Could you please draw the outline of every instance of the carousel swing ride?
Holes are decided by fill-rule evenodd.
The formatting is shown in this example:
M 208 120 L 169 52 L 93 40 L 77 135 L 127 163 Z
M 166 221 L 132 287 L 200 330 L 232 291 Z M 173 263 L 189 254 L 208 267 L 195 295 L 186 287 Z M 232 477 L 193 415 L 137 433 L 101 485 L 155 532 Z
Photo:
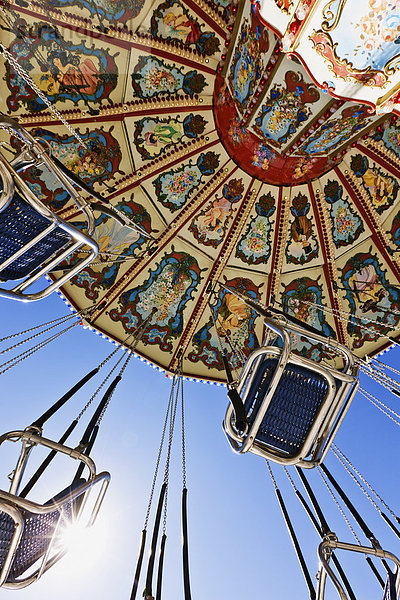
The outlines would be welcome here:
M 38 301 L 57 289 L 76 312 L 3 338 L 2 343 L 22 334 L 28 336 L 2 350 L 13 356 L 0 365 L 1 375 L 42 349 L 81 322 L 117 343 L 126 352 L 95 393 L 95 397 L 121 361 L 126 360 L 97 407 L 79 444 L 74 448 L 64 445 L 94 396 L 57 443 L 42 436 L 43 423 L 108 362 L 107 358 L 26 429 L 3 434 L 0 441 L 21 441 L 22 447 L 9 491 L 0 491 L 2 551 L 0 585 L 21 588 L 36 580 L 65 553 L 57 541 L 64 522 L 82 516 L 92 486 L 103 483 L 87 520 L 93 524 L 110 478 L 106 472 L 98 474 L 89 454 L 111 398 L 133 352 L 172 376 L 172 385 L 131 594 L 136 598 L 144 556 L 147 530 L 165 436 L 169 431 L 164 476 L 154 522 L 144 596 L 161 600 L 170 455 L 179 397 L 182 393 L 183 522 L 184 541 L 183 564 L 185 600 L 190 598 L 182 378 L 227 384 L 230 403 L 222 425 L 233 451 L 263 456 L 311 598 L 326 599 L 328 578 L 340 599 L 357 599 L 341 555 L 362 553 L 384 599 L 393 600 L 400 597 L 400 564 L 395 551 L 385 550 L 324 460 L 334 455 L 397 539 L 399 518 L 334 440 L 356 393 L 399 425 L 400 415 L 387 404 L 386 396 L 400 396 L 399 371 L 378 360 L 379 353 L 400 342 L 400 215 L 398 202 L 400 169 L 400 62 L 397 0 L 263 0 L 252 3 L 247 0 L 145 0 L 110 2 L 103 0 L 1 0 L 0 7 L 2 71 L 0 116 L 0 296 L 7 300 Z M 313 581 L 271 461 L 278 464 L 320 538 L 318 582 Z M 42 505 L 25 498 L 56 455 L 65 453 L 80 463 L 70 485 Z M 307 470 L 313 467 L 357 543 L 342 541 L 328 524 Z M 26 462 L 35 446 L 47 447 L 51 452 L 20 492 Z M 359 373 L 386 390 L 383 398 L 359 385 Z M 161 521 L 163 526 L 155 590 L 153 578 Z

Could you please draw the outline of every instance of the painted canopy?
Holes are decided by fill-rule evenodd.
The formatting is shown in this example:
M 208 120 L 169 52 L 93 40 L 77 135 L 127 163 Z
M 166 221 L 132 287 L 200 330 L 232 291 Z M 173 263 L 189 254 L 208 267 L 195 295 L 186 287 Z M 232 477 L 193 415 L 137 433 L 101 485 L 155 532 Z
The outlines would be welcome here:
M 99 258 L 61 291 L 76 308 L 96 306 L 89 325 L 111 338 L 122 342 L 155 310 L 136 352 L 167 372 L 175 369 L 180 348 L 184 353 L 184 370 L 189 377 L 224 381 L 219 339 L 234 364 L 238 364 L 237 347 L 247 355 L 262 338 L 263 320 L 233 295 L 235 290 L 308 322 L 328 336 L 334 336 L 362 357 L 386 347 L 400 332 L 400 207 L 399 203 L 400 131 L 396 115 L 376 116 L 365 104 L 332 98 L 317 86 L 301 63 L 282 54 L 279 38 L 264 27 L 249 3 L 229 4 L 228 0 L 94 0 L 20 0 L 1 9 L 2 42 L 86 143 L 82 146 L 7 62 L 1 59 L 0 110 L 48 141 L 55 156 L 151 234 L 153 241 L 99 213 L 95 235 L 101 250 Z M 49 173 L 31 170 L 26 174 L 29 185 L 63 217 L 80 226 L 82 219 Z M 298 351 L 319 360 L 325 358 L 322 349 L 299 339 Z

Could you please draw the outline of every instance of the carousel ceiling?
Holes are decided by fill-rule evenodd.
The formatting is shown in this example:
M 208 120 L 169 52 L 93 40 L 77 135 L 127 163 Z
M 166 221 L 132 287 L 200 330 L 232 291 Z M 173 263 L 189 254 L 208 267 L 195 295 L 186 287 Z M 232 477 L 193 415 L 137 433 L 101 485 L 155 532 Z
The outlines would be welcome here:
M 169 372 L 175 368 L 179 351 L 183 349 L 185 374 L 201 379 L 224 380 L 219 338 L 235 364 L 234 347 L 250 352 L 262 337 L 262 319 L 218 283 L 293 315 L 341 341 L 360 356 L 375 353 L 393 342 L 400 332 L 400 210 L 399 206 L 400 130 L 396 115 L 377 115 L 359 92 L 354 102 L 333 92 L 332 86 L 320 86 L 306 62 L 311 49 L 300 57 L 284 55 L 277 28 L 267 27 L 265 16 L 268 3 L 283 21 L 298 2 L 270 0 L 254 11 L 250 2 L 231 3 L 227 0 L 46 0 L 9 4 L 0 2 L 1 41 L 85 142 L 84 146 L 59 122 L 21 76 L 6 61 L 2 61 L 0 110 L 48 141 L 56 158 L 149 232 L 153 241 L 99 213 L 95 235 L 100 248 L 99 258 L 61 290 L 76 308 L 97 305 L 89 325 L 121 342 L 155 309 L 137 350 L 139 354 Z M 29 184 L 59 215 L 80 227 L 81 217 L 49 174 L 30 170 L 26 175 Z M 321 349 L 298 341 L 298 352 L 323 360 Z M 379 2 L 382 19 L 392 8 L 393 2 Z M 367 13 L 378 2 L 361 2 Z

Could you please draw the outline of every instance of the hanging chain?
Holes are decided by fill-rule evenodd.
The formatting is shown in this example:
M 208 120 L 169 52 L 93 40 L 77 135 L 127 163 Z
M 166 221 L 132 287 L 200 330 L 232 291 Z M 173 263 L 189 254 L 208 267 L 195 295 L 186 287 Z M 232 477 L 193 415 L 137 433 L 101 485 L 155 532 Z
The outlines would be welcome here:
M 292 487 L 296 494 L 298 491 L 298 490 L 286 466 L 284 466 L 284 470 Z
M 335 453 L 335 449 L 352 469 L 368 488 L 382 504 L 394 518 L 398 519 L 395 513 L 376 491 L 350 461 L 338 447 L 335 443 L 332 443 L 332 449 Z M 339 458 L 339 455 L 334 454 Z
M 360 362 L 360 369 L 364 374 L 368 376 L 389 391 L 391 391 L 393 387 L 400 387 L 400 382 L 393 379 L 380 371 L 373 371 L 369 369 L 366 365 Z
M 266 458 L 266 461 L 267 467 L 273 483 L 275 490 L 275 492 L 278 488 L 276 480 L 271 468 L 269 461 Z
M 175 378 L 173 380 L 170 394 L 166 413 L 164 421 L 161 439 L 156 461 L 156 464 L 152 482 L 148 505 L 143 529 L 147 531 L 148 522 L 150 514 L 153 497 L 154 496 L 155 486 L 158 474 L 161 457 L 164 443 L 166 430 L 169 416 L 170 412 L 172 409 L 172 405 L 174 394 L 174 387 L 176 383 Z
M 30 76 L 7 49 L 0 42 L 0 51 L 13 68 L 25 81 L 38 96 L 46 105 L 50 110 L 53 116 L 60 120 L 63 124 L 73 136 L 85 149 L 90 150 L 81 137 L 56 108 L 50 102 Z
M 362 388 L 359 388 L 359 392 L 366 398 L 397 425 L 400 426 L 400 415 L 395 412 L 374 396 Z M 399 421 L 398 421 L 391 415 L 395 415 Z
M 43 327 L 46 327 L 52 325 L 53 323 L 60 322 L 67 318 L 71 318 L 71 315 L 70 316 L 66 317 L 64 314 L 63 316 L 51 321 L 38 325 L 20 332 L 15 333 L 4 337 L 0 339 L 0 343 L 1 343 L 8 340 L 25 334 Z M 75 315 L 72 315 L 73 316 L 79 315 L 76 312 Z M 48 332 L 49 329 L 44 330 Z
M 393 372 L 399 375 L 400 375 L 400 370 L 397 369 L 387 364 L 380 361 L 374 357 L 371 360 L 380 365 L 381 365 L 381 368 L 384 368 Z
M 326 480 L 322 471 L 318 465 L 317 468 L 320 475 L 336 505 L 347 525 L 354 537 L 360 547 L 362 544 L 350 522 L 342 508 L 333 491 Z
M 338 453 L 333 446 L 331 449 L 333 453 L 339 461 L 361 490 L 363 493 L 369 500 L 374 507 L 379 513 L 382 516 L 382 512 L 376 503 L 364 487 L 360 482 L 350 470 Z
M 164 504 L 163 521 L 163 535 L 167 534 L 166 533 L 167 514 L 168 502 L 169 476 L 171 452 L 175 425 L 175 421 L 180 387 L 182 384 L 182 374 L 176 375 L 178 382 L 177 382 L 175 398 L 174 399 L 173 404 L 170 415 L 170 422 L 169 435 L 165 468 L 164 475 L 164 484 L 166 485 L 165 492 Z
M 62 331 L 55 334 L 35 347 L 34 349 L 28 350 L 0 365 L 0 369 L 7 366 L 8 367 L 0 371 L 0 375 L 4 374 L 4 373 L 41 349 L 80 323 L 80 321 L 77 321 Z
M 78 315 L 75 314 L 62 317 L 62 320 L 58 319 L 50 323 L 56 323 L 39 332 L 9 347 L 4 350 L 0 351 L 0 355 L 6 354 L 8 352 L 19 347 L 28 342 L 46 333 L 64 323 L 76 317 Z M 31 328 L 36 330 L 37 328 Z M 9 337 L 14 337 L 13 335 Z M 43 326 L 38 326 L 41 327 Z M 18 335 L 20 334 L 15 334 Z
M 182 485 L 184 490 L 187 486 L 187 480 L 186 459 L 186 451 L 185 428 L 185 423 L 184 404 L 183 381 L 182 379 L 181 386 L 181 416 L 182 438 Z
M 112 398 L 114 394 L 115 388 L 114 389 L 103 409 L 96 424 L 99 427 L 104 417 L 106 411 L 110 404 Z M 121 378 L 133 354 L 132 350 L 127 350 L 128 354 L 126 360 L 119 373 L 119 375 Z M 125 355 L 127 353 L 124 353 L 124 357 Z

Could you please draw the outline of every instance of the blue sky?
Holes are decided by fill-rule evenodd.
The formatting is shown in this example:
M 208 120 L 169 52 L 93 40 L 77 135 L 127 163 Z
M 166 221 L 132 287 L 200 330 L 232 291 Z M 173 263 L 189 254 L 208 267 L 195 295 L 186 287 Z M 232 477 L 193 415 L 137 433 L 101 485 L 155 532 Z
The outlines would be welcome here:
M 220 427 L 227 404 L 225 388 L 185 381 L 189 507 L 189 533 L 192 597 L 198 600 L 240 600 L 251 598 L 308 599 L 308 594 L 281 515 L 264 461 L 252 455 L 238 456 L 232 453 Z M 87 546 L 63 559 L 37 583 L 16 593 L 21 600 L 111 599 L 129 600 L 131 585 L 170 385 L 170 380 L 156 370 L 133 358 L 105 416 L 93 454 L 98 470 L 109 470 L 113 478 L 100 515 Z M 63 337 L 2 376 L 1 410 L 3 431 L 24 428 L 75 382 L 105 358 L 114 349 L 110 343 L 78 325 Z M 399 488 L 397 468 L 398 434 L 396 426 L 358 393 L 335 441 L 397 512 Z M 171 469 L 163 600 L 183 599 L 180 522 L 181 465 L 179 427 L 176 432 Z M 69 311 L 56 294 L 47 299 L 28 305 L 1 300 L 1 336 L 65 314 Z M 313 577 L 318 568 L 317 553 L 318 539 L 298 504 L 283 472 L 276 464 L 272 467 L 285 497 Z M 399 554 L 398 539 L 391 533 L 333 456 L 328 456 L 326 462 L 342 482 L 383 546 Z M 345 560 L 358 600 L 371 600 L 382 596 L 359 554 L 354 560 Z M 45 427 L 44 436 L 57 439 L 96 388 L 93 382 Z M 314 469 L 309 478 L 318 491 L 328 519 L 342 540 L 352 541 L 351 535 Z M 43 480 L 35 493 L 44 500 L 69 483 L 69 470 L 55 469 Z M 0 447 L 0 487 L 6 488 L 14 444 L 11 448 Z M 362 384 L 399 412 L 399 399 L 371 386 L 369 381 Z M 399 355 L 398 348 L 384 355 L 384 360 L 396 365 Z M 10 597 L 13 592 L 1 589 L 0 598 Z M 338 597 L 330 587 L 326 600 Z M 71 444 L 79 442 L 79 433 Z

